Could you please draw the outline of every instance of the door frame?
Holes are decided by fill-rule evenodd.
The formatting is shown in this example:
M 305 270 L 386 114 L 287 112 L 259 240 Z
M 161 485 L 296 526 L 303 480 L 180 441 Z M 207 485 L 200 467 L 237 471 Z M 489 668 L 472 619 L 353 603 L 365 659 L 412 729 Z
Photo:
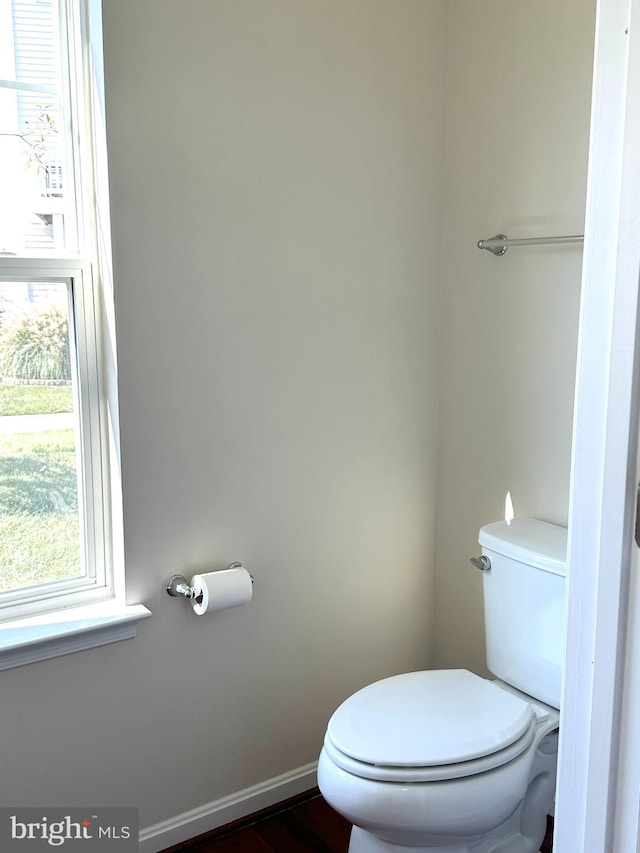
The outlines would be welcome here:
M 634 853 L 638 827 L 638 782 L 624 776 L 631 763 L 619 760 L 621 742 L 638 750 L 636 765 L 640 764 L 640 747 L 624 729 L 634 695 L 626 668 L 635 661 L 624 653 L 627 648 L 627 605 L 634 551 L 633 530 L 638 442 L 637 347 L 638 288 L 640 265 L 640 66 L 640 0 L 599 0 L 597 5 L 595 59 L 574 426 L 569 521 L 566 650 L 562 699 L 554 852 Z

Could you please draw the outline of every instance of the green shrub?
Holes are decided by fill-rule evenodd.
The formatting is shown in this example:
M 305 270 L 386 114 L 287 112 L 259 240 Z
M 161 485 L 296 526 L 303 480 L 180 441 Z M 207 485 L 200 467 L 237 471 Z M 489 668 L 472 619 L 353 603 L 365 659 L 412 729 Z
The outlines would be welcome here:
M 45 309 L 33 308 L 21 313 L 10 320 L 3 328 L 0 337 L 0 374 L 8 378 L 26 380 L 71 380 L 71 369 L 68 320 L 61 310 L 54 306 L 50 306 Z

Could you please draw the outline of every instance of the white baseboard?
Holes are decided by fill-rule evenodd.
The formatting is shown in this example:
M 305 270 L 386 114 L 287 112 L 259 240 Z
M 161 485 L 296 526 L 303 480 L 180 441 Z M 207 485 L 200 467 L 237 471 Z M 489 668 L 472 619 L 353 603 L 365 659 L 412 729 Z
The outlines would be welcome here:
M 155 853 L 173 845 L 178 844 L 260 810 L 277 804 L 291 797 L 316 787 L 317 783 L 317 761 L 309 764 L 181 814 L 141 830 L 139 849 L 140 853 Z

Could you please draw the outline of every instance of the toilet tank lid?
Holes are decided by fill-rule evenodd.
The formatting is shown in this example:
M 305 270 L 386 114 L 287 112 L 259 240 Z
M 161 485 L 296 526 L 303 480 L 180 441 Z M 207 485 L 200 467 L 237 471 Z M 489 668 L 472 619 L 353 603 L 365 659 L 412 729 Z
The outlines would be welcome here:
M 566 575 L 567 528 L 532 518 L 515 518 L 511 522 L 503 521 L 489 524 L 481 528 L 478 541 L 483 548 L 525 564 L 562 576 Z

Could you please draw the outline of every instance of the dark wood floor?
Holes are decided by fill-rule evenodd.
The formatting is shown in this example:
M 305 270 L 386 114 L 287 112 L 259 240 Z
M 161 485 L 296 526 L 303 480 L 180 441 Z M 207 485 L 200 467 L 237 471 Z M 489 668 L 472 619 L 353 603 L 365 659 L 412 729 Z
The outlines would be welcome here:
M 283 804 L 283 809 L 240 821 L 188 843 L 167 849 L 162 853 L 312 853 L 347 853 L 351 826 L 348 822 L 329 807 L 316 790 Z M 550 826 L 540 853 L 552 853 L 551 837 L 553 832 Z

